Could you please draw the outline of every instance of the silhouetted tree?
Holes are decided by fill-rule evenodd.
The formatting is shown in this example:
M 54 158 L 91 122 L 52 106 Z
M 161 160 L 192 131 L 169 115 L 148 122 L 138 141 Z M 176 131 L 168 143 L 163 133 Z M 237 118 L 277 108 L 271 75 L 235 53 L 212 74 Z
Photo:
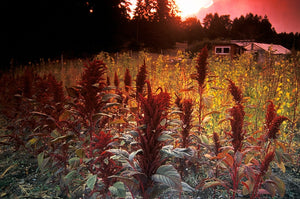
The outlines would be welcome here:
M 267 16 L 263 17 L 250 13 L 245 16 L 242 15 L 241 17 L 237 18 L 235 18 L 232 24 L 232 29 L 231 34 L 233 38 L 238 39 L 251 39 L 256 41 L 261 42 L 269 43 L 273 41 L 274 36 L 276 33 L 274 29 L 268 19 Z
M 174 30 L 178 30 L 176 26 L 180 23 L 177 22 L 180 21 L 176 15 L 177 12 L 176 7 L 174 0 L 137 0 L 137 6 L 134 13 L 134 18 L 133 18 L 135 26 L 136 34 L 136 39 L 137 43 L 141 43 L 143 46 L 148 47 L 155 49 L 170 48 L 175 41 L 176 35 L 175 37 Z
M 192 43 L 193 41 L 202 40 L 204 36 L 204 30 L 199 20 L 195 17 L 191 17 L 182 22 L 182 27 L 185 34 L 184 37 L 187 42 L 188 40 L 188 43 Z
M 104 50 L 112 50 L 121 45 L 124 40 L 123 36 L 126 29 L 125 27 L 129 21 L 128 6 L 129 0 L 42 0 L 44 1 L 35 0 L 29 1 L 13 0 L 11 1 L 5 1 L 3 13 L 8 22 L 4 24 L 3 29 L 6 42 L 5 47 L 9 53 L 8 59 L 14 58 L 22 61 L 37 59 L 44 57 L 59 56 L 63 52 L 73 52 L 71 53 L 90 52 Z
M 231 28 L 232 22 L 231 24 L 230 16 L 228 15 L 223 15 L 219 16 L 216 12 L 214 15 L 210 13 L 211 14 L 206 15 L 206 16 L 203 20 L 203 24 L 206 31 L 206 35 L 211 39 L 222 38 L 227 38 L 231 35 L 229 35 Z

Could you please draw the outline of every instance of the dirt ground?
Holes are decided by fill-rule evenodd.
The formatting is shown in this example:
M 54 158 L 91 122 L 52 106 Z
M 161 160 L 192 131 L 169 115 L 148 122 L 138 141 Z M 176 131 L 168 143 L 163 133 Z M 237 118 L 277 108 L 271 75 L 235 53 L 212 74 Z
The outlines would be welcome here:
M 20 150 L 16 152 L 9 146 L 0 146 L 0 198 L 7 199 L 32 199 L 36 198 L 51 199 L 57 199 L 64 198 L 60 196 L 60 189 L 58 184 L 50 181 L 51 177 L 50 176 L 46 176 L 39 171 L 37 164 L 37 159 L 29 153 L 23 150 Z M 286 188 L 286 193 L 284 198 L 300 199 L 300 175 L 299 168 L 293 167 L 286 167 L 286 171 L 287 172 L 283 173 L 276 169 L 273 171 L 285 182 Z
M 49 177 L 42 174 L 39 170 L 37 164 L 37 159 L 30 154 L 23 150 L 16 152 L 9 147 L 5 146 L 6 147 L 1 147 L 0 156 L 0 198 L 8 199 L 43 198 L 48 199 L 57 198 L 61 198 L 58 196 L 59 192 L 59 187 L 49 181 Z

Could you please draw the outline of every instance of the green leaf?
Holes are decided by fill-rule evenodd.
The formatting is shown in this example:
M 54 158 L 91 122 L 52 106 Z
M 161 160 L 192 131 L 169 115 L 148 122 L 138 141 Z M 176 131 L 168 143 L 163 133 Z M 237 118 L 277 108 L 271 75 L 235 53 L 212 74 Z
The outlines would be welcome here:
M 135 151 L 130 154 L 128 159 L 129 159 L 130 162 L 132 162 L 134 158 L 137 154 L 144 152 L 142 151 L 144 150 L 140 149 L 136 151 Z
M 242 181 L 243 186 L 244 185 L 242 189 L 242 191 L 243 195 L 247 195 L 251 192 L 252 192 L 254 186 L 254 182 L 253 184 L 252 180 L 248 180 L 245 182 Z
M 155 174 L 152 176 L 152 180 L 155 182 L 161 183 L 175 189 L 176 190 L 180 191 L 182 190 L 181 179 L 180 175 L 175 168 L 171 165 L 161 165 L 157 170 L 156 174 Z
M 102 117 L 107 117 L 112 118 L 113 116 L 112 115 L 100 112 L 95 114 L 92 116 L 93 121 L 95 121 Z
M 70 166 L 72 167 L 76 167 L 76 166 L 80 165 L 80 158 L 76 157 L 72 157 L 74 158 L 69 159 L 69 161 L 68 161 Z
M 27 142 L 26 146 L 30 146 L 34 144 L 38 141 L 38 138 L 35 138 L 35 137 L 31 139 Z
M 51 133 L 51 137 L 56 138 L 62 135 L 56 130 L 58 129 L 54 129 Z
M 75 177 L 73 176 L 75 176 L 79 173 L 75 170 L 73 170 L 69 172 L 64 178 L 65 180 L 70 181 Z
M 158 137 L 158 141 L 161 141 L 172 140 L 173 138 L 170 134 L 164 133 L 162 134 Z
M 161 126 L 165 126 L 167 122 L 167 119 L 164 118 L 160 123 Z
M 276 189 L 274 184 L 273 184 L 275 182 L 272 181 L 273 183 L 267 183 L 264 184 L 266 189 L 272 196 L 273 198 L 276 194 Z
M 216 179 L 213 181 L 206 182 L 202 188 L 204 190 L 208 188 L 221 185 L 221 186 L 226 187 L 226 184 L 222 181 L 218 179 Z
M 62 141 L 71 136 L 72 135 L 62 135 L 64 136 L 57 137 L 50 142 L 56 143 L 54 142 L 57 142 Z
M 93 175 L 89 176 L 89 177 L 86 183 L 86 184 L 89 189 L 93 190 L 96 183 L 97 177 L 97 175 Z
M 110 185 L 109 190 L 113 196 L 118 196 L 118 191 L 116 187 L 112 186 L 111 187 Z
M 109 149 L 105 151 L 110 152 L 116 155 L 120 155 L 125 157 L 128 158 L 129 157 L 129 153 L 125 150 L 121 149 Z
M 105 102 L 112 99 L 116 99 L 121 100 L 121 99 L 120 95 L 115 94 L 111 93 L 107 93 L 109 94 L 105 94 L 102 98 L 102 101 L 106 101 Z
M 42 171 L 43 167 L 44 155 L 44 152 L 40 152 L 42 153 L 38 154 L 37 158 L 38 162 L 38 166 Z
M 285 188 L 286 190 L 284 182 L 279 178 L 276 176 L 270 176 L 271 180 L 273 180 L 275 183 L 277 188 L 278 194 L 279 192 L 280 197 L 284 197 L 285 193 Z
M 184 182 L 181 182 L 182 187 L 182 191 L 189 192 L 193 192 L 196 190 L 188 184 Z
M 182 123 L 182 121 L 177 119 L 173 119 L 169 121 L 168 124 L 169 125 L 174 126 L 183 124 Z
M 106 105 L 101 108 L 104 109 L 109 108 L 115 106 L 119 106 L 122 104 L 118 103 L 107 103 Z
M 85 157 L 85 153 L 83 149 L 77 149 L 75 152 L 78 157 L 80 158 L 84 158 Z
M 120 198 L 125 198 L 126 196 L 126 190 L 123 182 L 118 182 L 114 183 L 114 185 L 109 187 L 109 190 L 112 194 L 113 195 Z
M 201 142 L 206 143 L 204 144 L 209 144 L 209 141 L 206 135 L 200 135 Z
M 137 131 L 131 130 L 133 131 L 128 132 L 134 137 L 138 137 L 139 135 Z
M 194 151 L 190 148 L 175 148 L 173 151 L 173 152 L 175 156 L 180 158 L 191 157 L 194 155 Z

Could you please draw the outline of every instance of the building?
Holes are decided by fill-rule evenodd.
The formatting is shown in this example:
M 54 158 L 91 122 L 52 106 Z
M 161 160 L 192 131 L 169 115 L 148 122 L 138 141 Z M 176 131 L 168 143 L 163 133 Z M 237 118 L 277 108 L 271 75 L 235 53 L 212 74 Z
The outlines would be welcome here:
M 213 45 L 212 52 L 213 55 L 225 56 L 229 56 L 232 58 L 243 53 L 253 53 L 255 56 L 256 61 L 260 63 L 264 62 L 269 55 L 272 55 L 272 57 L 285 57 L 290 54 L 292 54 L 290 50 L 280 45 L 262 43 L 258 43 L 250 40 L 233 40 L 229 42 L 221 42 L 217 44 Z
M 284 58 L 292 52 L 288 49 L 280 45 L 271 44 L 267 44 L 263 43 L 252 42 L 245 46 L 246 52 L 254 54 L 257 62 L 262 63 L 266 60 L 266 58 L 270 55 L 274 58 Z
M 231 56 L 229 57 L 233 58 L 237 55 L 243 54 L 245 50 L 243 46 L 240 46 L 234 43 L 229 43 L 229 42 L 227 43 L 222 43 L 216 44 L 212 46 L 212 53 L 213 55 L 224 56 Z

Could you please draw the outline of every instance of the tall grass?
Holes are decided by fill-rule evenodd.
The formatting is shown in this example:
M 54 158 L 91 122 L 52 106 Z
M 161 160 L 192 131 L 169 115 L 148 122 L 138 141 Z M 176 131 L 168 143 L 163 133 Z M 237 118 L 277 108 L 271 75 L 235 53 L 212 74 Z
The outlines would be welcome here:
M 231 99 L 226 90 L 227 86 L 226 78 L 236 83 L 242 90 L 246 98 L 245 109 L 252 114 L 247 116 L 252 120 L 252 128 L 256 130 L 261 126 L 264 116 L 264 114 L 260 111 L 266 107 L 266 101 L 273 100 L 278 109 L 277 112 L 293 119 L 294 123 L 299 117 L 299 104 L 298 100 L 299 94 L 299 53 L 292 59 L 276 59 L 271 58 L 263 64 L 258 64 L 251 54 L 244 54 L 234 59 L 226 57 L 218 57 L 210 56 L 208 59 L 208 73 L 207 78 L 206 91 L 203 96 L 203 101 L 206 114 L 215 110 L 221 114 L 212 114 L 205 121 L 211 133 L 217 128 L 217 121 L 224 117 L 226 106 L 231 106 Z M 195 104 L 199 104 L 199 96 L 195 95 L 198 84 L 189 77 L 198 72 L 194 69 L 197 64 L 197 57 L 185 52 L 178 51 L 177 56 L 156 54 L 140 51 L 142 52 L 128 52 L 112 54 L 102 52 L 95 56 L 94 59 L 101 60 L 107 65 L 107 75 L 113 81 L 116 72 L 121 85 L 119 86 L 124 87 L 124 75 L 128 67 L 133 78 L 137 75 L 139 68 L 144 62 L 147 66 L 148 78 L 153 88 L 161 87 L 167 90 L 171 95 L 174 102 L 176 93 L 180 93 L 181 97 L 194 100 Z M 30 64 L 16 68 L 15 73 L 20 75 L 28 66 L 42 76 L 50 72 L 55 76 L 58 81 L 62 81 L 64 87 L 70 87 L 76 85 L 80 79 L 83 71 L 83 65 L 89 60 L 79 59 L 67 59 L 63 60 L 54 60 L 42 61 L 38 64 Z
M 299 54 L 291 59 L 270 59 L 263 64 L 256 63 L 252 55 L 244 54 L 234 59 L 211 56 L 207 58 L 208 52 L 206 48 L 197 56 L 178 51 L 177 56 L 154 54 L 145 52 L 112 54 L 100 53 L 91 60 L 62 60 L 44 62 L 16 68 L 13 75 L 5 74 L 0 79 L 1 91 L 0 100 L 2 113 L 9 119 L 6 134 L 0 137 L 10 143 L 0 142 L 2 144 L 15 144 L 16 149 L 23 147 L 37 154 L 39 168 L 43 171 L 49 161 L 61 168 L 59 181 L 67 181 L 59 184 L 66 195 L 87 192 L 109 197 L 116 195 L 123 198 L 129 192 L 134 195 L 152 198 L 167 190 L 168 194 L 176 190 L 180 198 L 183 191 L 193 195 L 196 190 L 182 180 L 194 179 L 194 187 L 204 190 L 221 185 L 229 198 L 236 198 L 238 194 L 249 195 L 253 198 L 265 193 L 264 187 L 274 195 L 278 192 L 280 196 L 284 196 L 285 188 L 283 182 L 269 173 L 269 168 L 275 164 L 284 172 L 285 168 L 284 160 L 291 155 L 296 155 L 295 150 L 299 148 L 299 142 L 292 136 L 297 136 L 297 127 L 299 116 L 298 92 L 299 84 Z M 53 166 L 51 172 L 58 174 L 57 168 Z M 214 196 L 221 195 L 214 189 Z M 81 189 L 73 189 L 75 185 Z

